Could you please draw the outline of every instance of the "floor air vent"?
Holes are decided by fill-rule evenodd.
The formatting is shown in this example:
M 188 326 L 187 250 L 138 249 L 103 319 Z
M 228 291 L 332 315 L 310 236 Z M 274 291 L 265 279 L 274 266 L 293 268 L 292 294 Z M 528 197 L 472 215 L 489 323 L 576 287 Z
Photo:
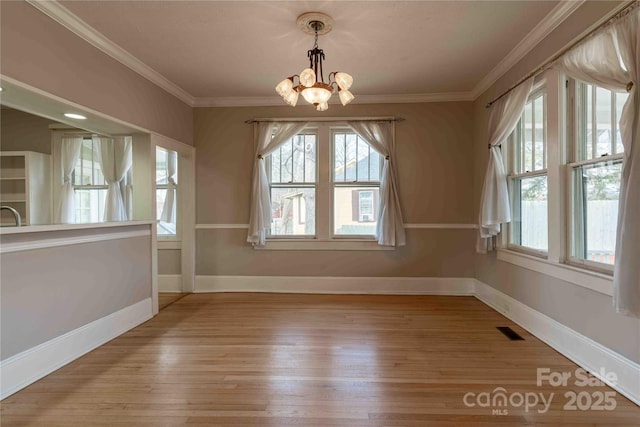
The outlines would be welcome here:
M 498 327 L 496 328 L 512 341 L 523 340 L 525 339 L 521 336 L 519 334 L 509 327 Z

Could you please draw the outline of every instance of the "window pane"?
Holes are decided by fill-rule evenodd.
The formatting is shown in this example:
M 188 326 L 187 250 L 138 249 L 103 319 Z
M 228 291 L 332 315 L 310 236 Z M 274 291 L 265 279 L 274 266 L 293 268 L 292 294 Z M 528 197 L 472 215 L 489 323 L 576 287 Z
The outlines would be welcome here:
M 281 150 L 277 148 L 269 157 L 271 176 L 270 181 L 274 183 L 278 183 L 282 182 L 281 177 Z
M 574 223 L 573 256 L 577 258 L 609 264 L 614 264 L 614 258 L 616 238 L 616 228 L 618 213 L 618 207 L 619 191 L 622 167 L 622 160 L 613 162 L 606 162 L 576 167 L 573 172 L 574 190 Z
M 523 125 L 522 144 L 522 148 L 524 161 L 523 168 L 520 172 L 533 171 L 533 107 L 531 101 L 525 105 L 522 121 Z
M 281 160 L 281 182 L 287 183 L 292 182 L 293 178 L 293 141 L 291 140 L 286 142 L 279 148 L 280 152 Z
M 375 182 L 380 180 L 381 170 L 380 155 L 364 140 L 354 133 L 336 133 L 333 134 L 334 170 L 334 182 Z
M 545 139 L 544 118 L 544 104 L 545 100 L 544 96 L 540 96 L 534 99 L 533 104 L 535 121 L 534 138 L 535 136 L 534 149 L 535 159 L 534 170 L 539 170 L 544 169 L 546 165 L 545 156 L 545 149 L 544 145 Z
M 542 251 L 548 251 L 548 229 L 547 192 L 547 175 L 534 177 L 513 179 L 512 183 L 513 187 L 513 218 L 510 235 L 511 243 Z
M 315 188 L 301 187 L 276 187 L 271 189 L 272 219 L 270 234 L 272 236 L 290 236 L 294 235 L 305 236 L 311 236 L 315 235 Z
M 297 135 L 293 137 L 293 166 L 292 170 L 293 178 L 293 182 L 304 182 L 305 170 L 305 140 L 304 135 Z
M 334 154 L 333 158 L 334 164 L 334 182 L 345 182 L 345 170 L 346 148 L 345 142 L 346 138 L 344 133 L 334 133 Z
M 624 152 L 619 126 L 620 119 L 624 105 L 628 97 L 628 93 L 615 93 L 603 88 L 583 83 L 578 83 L 577 87 L 576 108 L 578 121 L 577 125 L 578 131 L 576 143 L 577 147 L 576 161 L 587 160 L 606 155 L 618 154 Z
M 615 93 L 616 106 L 615 104 L 616 112 L 616 130 L 617 128 L 616 137 L 616 153 L 620 153 L 624 152 L 624 147 L 623 147 L 621 135 L 619 126 L 620 120 L 624 105 L 629 97 L 629 93 Z
M 357 138 L 357 181 L 370 181 L 370 160 L 369 162 L 371 148 L 367 143 L 360 138 Z
M 611 91 L 596 86 L 596 121 L 597 125 L 596 146 L 596 156 L 599 157 L 603 155 L 612 154 L 612 95 Z
M 593 85 L 585 85 L 586 95 L 586 107 L 585 109 L 586 113 L 585 117 L 584 131 L 585 139 L 583 143 L 584 147 L 584 160 L 594 158 L 594 147 L 593 143 L 594 139 L 593 132 L 594 134 L 593 113 Z
M 107 189 L 75 189 L 74 195 L 75 199 L 76 219 L 76 223 L 93 223 L 102 222 L 104 217 L 104 211 Z
M 350 133 L 346 135 L 346 161 L 345 180 L 348 182 L 352 182 L 356 181 L 357 174 L 356 173 L 357 164 L 356 160 L 356 156 L 357 138 L 356 134 Z
M 308 134 L 304 136 L 305 140 L 305 173 L 304 182 L 316 182 L 316 135 L 312 134 L 310 135 Z
M 168 152 L 162 148 L 156 147 L 156 185 L 166 185 L 168 182 L 168 168 L 167 164 Z
M 334 187 L 334 234 L 339 235 L 375 235 L 377 220 L 377 214 L 379 195 L 379 187 L 342 187 Z

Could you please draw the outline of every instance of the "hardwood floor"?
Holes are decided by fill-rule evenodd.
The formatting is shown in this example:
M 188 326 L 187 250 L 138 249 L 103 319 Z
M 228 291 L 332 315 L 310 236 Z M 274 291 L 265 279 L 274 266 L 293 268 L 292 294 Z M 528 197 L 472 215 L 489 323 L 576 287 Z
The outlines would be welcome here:
M 159 310 L 162 310 L 189 294 L 181 293 L 167 293 L 161 292 L 158 296 L 158 302 Z
M 536 368 L 549 368 L 551 372 L 574 373 L 577 366 L 473 297 L 256 294 L 190 294 L 167 307 L 155 318 L 2 401 L 2 426 L 32 425 L 45 426 L 141 425 L 160 426 L 195 424 L 214 426 L 383 426 L 618 425 L 639 426 L 640 408 L 616 393 L 614 410 L 565 410 L 567 392 L 595 394 L 612 391 L 606 387 L 577 387 L 571 379 L 566 387 L 536 386 Z M 505 407 L 477 406 L 499 386 L 515 404 Z M 527 410 L 518 406 L 520 396 L 533 400 L 527 393 L 554 395 L 548 412 L 541 403 Z M 495 328 L 509 325 L 526 340 L 512 342 Z M 509 415 L 492 415 L 492 410 L 507 410 Z

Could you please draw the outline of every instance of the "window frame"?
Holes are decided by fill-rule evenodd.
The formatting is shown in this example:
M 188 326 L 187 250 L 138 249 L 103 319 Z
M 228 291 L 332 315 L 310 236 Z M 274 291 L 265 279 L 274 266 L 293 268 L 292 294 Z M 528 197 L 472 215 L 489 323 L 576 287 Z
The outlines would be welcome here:
M 273 152 L 265 157 L 265 168 L 269 184 L 270 199 L 271 197 L 273 188 L 298 188 L 302 189 L 309 188 L 313 188 L 315 192 L 316 203 L 315 204 L 315 228 L 313 234 L 305 235 L 298 234 L 286 235 L 272 235 L 270 231 L 271 225 L 265 236 L 266 241 L 301 240 L 316 239 L 318 235 L 318 201 L 319 167 L 319 136 L 317 126 L 310 125 L 301 130 L 296 136 L 301 135 L 315 135 L 316 139 L 316 164 L 314 181 L 310 183 L 306 181 L 306 174 L 303 168 L 303 182 L 293 182 L 293 169 L 292 172 L 292 181 L 272 184 L 271 179 L 272 156 Z M 305 220 L 300 224 L 306 224 Z M 282 148 L 282 145 L 277 148 L 278 149 Z M 306 213 L 306 204 L 305 211 Z
M 376 240 L 375 234 L 338 234 L 335 232 L 336 228 L 335 213 L 335 197 L 337 188 L 351 188 L 355 190 L 362 188 L 366 188 L 377 189 L 379 195 L 381 181 L 357 181 L 357 168 L 356 171 L 356 181 L 346 181 L 346 164 L 345 167 L 345 181 L 336 181 L 333 173 L 335 166 L 335 150 L 334 146 L 335 142 L 335 135 L 341 133 L 347 134 L 356 133 L 353 129 L 343 126 L 337 125 L 330 127 L 330 138 L 327 142 L 330 156 L 329 165 L 330 172 L 329 181 L 331 187 L 330 202 L 330 239 L 335 240 L 341 240 L 348 239 L 353 240 L 372 241 Z M 381 176 L 384 159 L 382 155 L 378 152 L 379 158 L 380 175 Z M 370 147 L 370 150 L 375 151 L 374 147 Z M 357 150 L 356 152 L 356 165 L 357 163 Z M 375 205 L 374 208 L 374 217 L 376 210 Z M 369 171 L 369 179 L 371 174 Z
M 334 228 L 333 159 L 333 132 L 341 130 L 350 133 L 355 133 L 347 124 L 348 119 L 338 120 L 311 122 L 300 133 L 304 133 L 311 129 L 317 131 L 316 148 L 316 201 L 315 205 L 316 223 L 315 236 L 266 236 L 266 244 L 262 246 L 253 246 L 253 250 L 353 250 L 360 251 L 395 250 L 395 247 L 378 245 L 375 235 L 333 235 Z M 365 187 L 359 182 L 355 183 L 347 182 L 347 186 Z M 380 155 L 381 173 L 384 158 Z M 380 184 L 376 182 L 374 187 L 378 188 Z
M 525 105 L 540 97 L 544 100 L 542 108 L 543 114 L 542 120 L 543 126 L 543 169 L 516 171 L 516 164 L 523 160 L 518 155 L 524 156 L 523 149 L 518 144 L 519 140 L 524 144 L 522 133 L 522 122 L 523 112 L 514 130 L 507 140 L 505 158 L 507 162 L 507 179 L 510 204 L 512 208 L 512 216 L 510 224 L 506 227 L 507 231 L 503 245 L 507 249 L 545 259 L 549 258 L 549 249 L 550 243 L 548 239 L 546 251 L 519 244 L 513 242 L 513 235 L 520 224 L 516 220 L 517 213 L 516 206 L 516 188 L 516 181 L 521 182 L 525 179 L 545 176 L 547 180 L 547 232 L 549 236 L 549 169 L 548 146 L 549 142 L 548 133 L 548 92 L 545 79 L 536 84 L 529 94 Z M 532 153 L 531 162 L 535 168 L 535 137 L 532 143 Z M 535 110 L 532 110 L 532 121 L 535 127 Z
M 501 261 L 544 274 L 608 296 L 613 296 L 613 272 L 598 269 L 583 263 L 574 265 L 569 259 L 571 238 L 570 218 L 571 194 L 571 170 L 570 165 L 574 151 L 574 136 L 577 124 L 574 117 L 575 103 L 573 87 L 574 81 L 558 71 L 551 68 L 539 76 L 540 82 L 536 79 L 535 88 L 543 84 L 547 87 L 547 132 L 549 251 L 546 259 L 508 247 L 508 232 L 501 233 L 497 243 L 497 259 Z M 505 167 L 509 167 L 507 155 L 504 155 Z
M 176 217 L 176 230 L 175 234 L 161 234 L 157 231 L 161 228 L 161 222 L 157 214 L 157 206 L 154 205 L 154 213 L 157 221 L 156 234 L 158 241 L 167 241 L 171 242 L 176 241 L 181 241 L 181 229 L 180 225 L 181 205 L 181 198 L 179 189 L 180 179 L 180 154 L 178 151 L 159 145 L 155 145 L 154 150 L 154 189 L 155 195 L 154 200 L 157 204 L 157 190 L 168 190 L 168 178 L 166 184 L 157 184 L 157 180 L 155 178 L 157 175 L 157 153 L 159 149 L 165 151 L 168 159 L 168 153 L 171 151 L 176 153 L 176 167 L 177 171 L 176 176 L 176 193 L 174 203 L 175 203 Z M 168 173 L 168 163 L 166 169 Z
M 575 233 L 578 212 L 574 211 L 574 204 L 576 200 L 576 187 L 574 183 L 574 174 L 580 167 L 616 162 L 624 159 L 624 152 L 617 153 L 617 132 L 619 128 L 616 112 L 616 93 L 611 90 L 611 149 L 612 153 L 598 156 L 597 149 L 597 124 L 595 134 L 592 130 L 591 157 L 581 160 L 581 153 L 584 153 L 587 147 L 583 147 L 580 141 L 582 137 L 582 125 L 580 116 L 586 113 L 587 105 L 578 101 L 589 98 L 584 97 L 589 84 L 567 77 L 565 83 L 567 101 L 565 107 L 568 120 L 567 127 L 567 154 L 565 184 L 567 193 L 566 204 L 566 264 L 575 267 L 612 276 L 615 265 L 585 259 L 574 256 L 574 247 L 578 238 Z M 591 124 L 596 123 L 597 111 L 596 107 L 597 103 L 596 95 L 598 86 L 592 84 L 591 102 Z M 583 238 L 586 239 L 586 233 Z
M 77 161 L 73 168 L 71 182 L 74 194 L 74 198 L 78 197 L 79 195 L 78 191 L 88 191 L 93 192 L 108 191 L 108 185 L 100 168 L 100 164 L 96 157 L 96 152 L 95 143 L 90 135 L 82 136 L 83 144 L 87 141 L 91 142 L 92 152 L 92 157 L 91 161 L 92 165 L 91 184 L 75 184 L 77 162 L 80 162 L 80 166 L 81 170 L 84 169 L 84 159 L 82 156 L 82 147 Z M 95 164 L 97 164 L 102 176 L 102 179 L 105 183 L 101 185 L 94 183 L 95 179 Z M 94 221 L 84 222 L 85 221 L 80 221 L 77 215 L 78 209 L 82 209 L 76 202 L 75 211 L 75 224 L 95 223 Z M 96 222 L 104 222 L 104 213 L 102 216 L 99 211 L 96 215 L 100 218 Z M 102 203 L 103 205 L 107 202 L 103 199 Z

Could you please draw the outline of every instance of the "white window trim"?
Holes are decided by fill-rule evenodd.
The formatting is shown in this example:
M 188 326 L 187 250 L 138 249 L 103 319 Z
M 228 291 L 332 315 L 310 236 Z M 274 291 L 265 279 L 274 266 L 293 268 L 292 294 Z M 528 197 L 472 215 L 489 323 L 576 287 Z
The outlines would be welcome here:
M 182 210 L 181 192 L 176 184 L 176 199 L 174 203 L 176 203 L 176 234 L 159 234 L 157 230 L 160 226 L 160 219 L 158 222 L 156 229 L 156 233 L 159 249 L 173 249 L 169 243 L 163 243 L 166 242 L 176 242 L 178 243 L 182 241 L 182 233 L 180 217 Z M 173 151 L 177 153 L 178 164 L 177 165 L 178 183 L 180 183 L 181 167 L 181 152 L 173 147 L 169 148 L 159 144 L 153 146 L 153 171 L 154 175 L 153 182 L 153 215 L 156 216 L 155 208 L 157 189 L 168 189 L 168 183 L 159 185 L 155 182 L 156 164 L 156 150 L 159 148 L 166 151 Z
M 548 258 L 551 245 L 550 226 L 550 174 L 549 170 L 550 158 L 550 143 L 551 137 L 555 137 L 556 142 L 558 136 L 557 132 L 550 132 L 550 128 L 549 124 L 552 122 L 549 112 L 549 91 L 554 89 L 552 80 L 545 75 L 540 81 L 536 82 L 527 99 L 527 103 L 540 96 L 544 96 L 543 112 L 544 140 L 543 152 L 546 157 L 543 161 L 543 169 L 521 172 L 514 172 L 515 162 L 515 137 L 513 133 L 509 137 L 505 148 L 505 154 L 504 158 L 507 163 L 509 194 L 510 201 L 513 201 L 514 196 L 513 191 L 513 180 L 545 176 L 547 177 L 548 235 L 548 246 L 546 251 L 533 248 L 517 244 L 511 242 L 511 231 L 514 218 L 512 218 L 512 222 L 506 226 L 507 233 L 503 233 L 503 239 L 502 243 L 499 247 L 508 249 L 514 252 L 527 254 L 536 257 L 544 259 Z M 532 147 L 533 152 L 535 152 L 535 143 Z M 552 106 L 550 110 L 555 110 Z
M 327 250 L 338 251 L 342 250 L 349 251 L 387 251 L 396 249 L 390 246 L 380 246 L 374 238 L 366 239 L 355 239 L 351 236 L 346 238 L 324 239 L 305 238 L 291 239 L 267 239 L 265 246 L 254 246 L 254 250 Z
M 332 131 L 348 130 L 352 131 L 346 124 L 350 118 L 312 123 L 301 132 L 312 129 L 317 133 L 317 160 L 315 189 L 316 187 L 316 236 L 267 236 L 264 246 L 253 245 L 253 250 L 301 250 L 364 251 L 386 251 L 395 250 L 395 247 L 378 245 L 374 235 L 337 235 L 333 233 L 334 228 L 333 210 L 334 198 L 333 189 L 335 185 L 332 175 Z M 372 184 L 371 183 L 345 183 L 364 187 Z M 374 188 L 380 188 L 378 183 Z
M 613 296 L 613 278 L 611 273 L 597 271 L 599 266 L 591 266 L 587 264 L 571 264 L 569 257 L 571 234 L 569 213 L 570 193 L 570 165 L 567 161 L 568 155 L 567 151 L 571 149 L 571 139 L 573 130 L 566 127 L 572 118 L 567 116 L 568 110 L 567 92 L 565 88 L 566 77 L 553 70 L 545 72 L 545 80 L 547 99 L 547 123 L 548 207 L 549 250 L 545 258 L 509 247 L 509 235 L 503 232 L 498 240 L 497 259 L 502 261 L 589 289 L 608 296 Z

